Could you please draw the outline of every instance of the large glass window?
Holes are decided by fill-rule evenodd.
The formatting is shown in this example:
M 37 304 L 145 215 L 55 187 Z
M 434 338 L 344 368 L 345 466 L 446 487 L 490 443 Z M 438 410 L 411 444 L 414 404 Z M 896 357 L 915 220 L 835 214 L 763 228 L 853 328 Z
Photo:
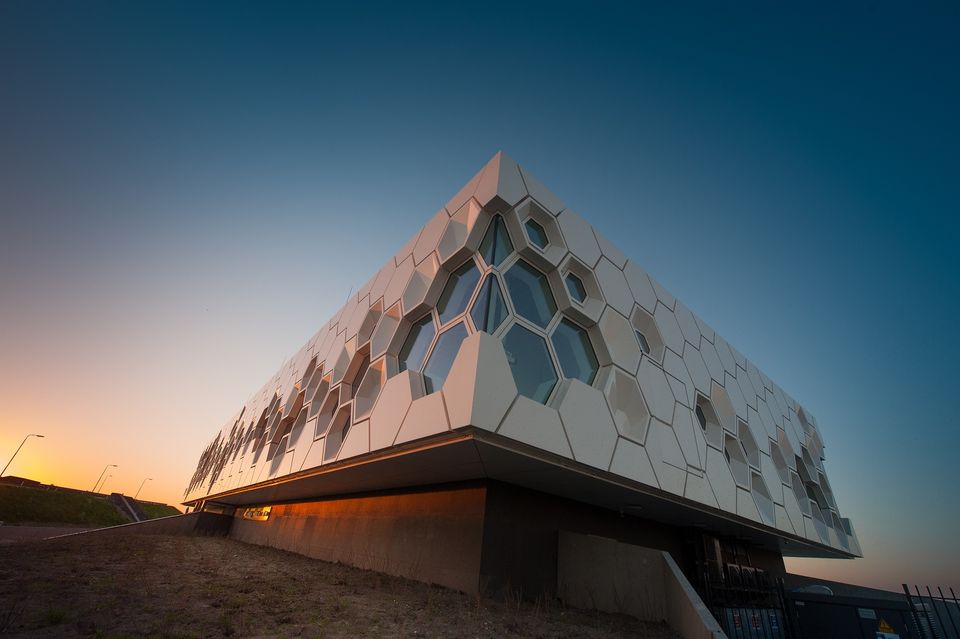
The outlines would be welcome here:
M 414 324 L 401 349 L 398 357 L 399 368 L 401 372 L 408 369 L 419 371 L 423 363 L 424 358 L 436 332 L 432 317 L 429 313 Z
M 506 319 L 508 314 L 497 277 L 491 274 L 486 279 L 474 304 L 471 314 L 474 324 L 478 330 L 493 334 Z
M 560 363 L 561 368 L 565 377 L 580 380 L 587 384 L 591 384 L 598 370 L 598 362 L 588 335 L 586 331 L 569 320 L 564 318 L 557 327 L 551 338 Z
M 479 279 L 479 272 L 474 262 L 469 260 L 450 275 L 437 304 L 437 309 L 442 326 L 465 310 Z
M 545 275 L 524 261 L 518 261 L 505 274 L 506 285 L 515 309 L 518 314 L 541 327 L 545 328 L 557 310 L 556 304 Z
M 521 325 L 514 325 L 504 337 L 503 342 L 509 364 L 519 393 L 541 403 L 545 403 L 557 382 L 557 377 L 544 339 Z
M 433 393 L 441 388 L 463 341 L 467 335 L 465 324 L 461 322 L 440 334 L 424 370 L 425 389 L 427 394 Z
M 485 263 L 491 266 L 499 266 L 513 250 L 513 245 L 510 239 L 501 215 L 496 215 L 491 222 L 489 227 L 480 245 L 480 253 Z

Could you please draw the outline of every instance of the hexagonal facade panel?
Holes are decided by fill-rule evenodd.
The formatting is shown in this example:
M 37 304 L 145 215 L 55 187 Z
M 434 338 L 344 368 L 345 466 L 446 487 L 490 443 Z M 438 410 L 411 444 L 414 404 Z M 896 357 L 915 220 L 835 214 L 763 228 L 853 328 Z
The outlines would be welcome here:
M 602 387 L 619 434 L 640 444 L 644 443 L 649 424 L 650 416 L 635 378 L 619 369 L 609 368 L 606 372 Z
M 375 477 L 418 475 L 423 482 L 490 479 L 510 483 L 530 472 L 529 458 L 550 466 L 551 489 L 564 498 L 593 499 L 602 509 L 662 498 L 673 508 L 694 508 L 686 519 L 729 531 L 762 532 L 807 555 L 850 556 L 859 553 L 859 542 L 829 481 L 824 456 L 824 439 L 815 417 L 632 260 L 506 155 L 499 153 L 394 255 L 233 415 L 202 452 L 184 499 L 193 506 L 223 494 L 254 495 L 268 483 L 296 486 L 301 472 L 329 465 L 330 478 L 341 477 L 339 467 L 364 461 Z M 489 446 L 499 451 L 495 460 L 461 460 L 455 468 L 434 462 L 412 463 L 404 473 L 378 472 L 399 455 L 417 455 L 468 440 L 477 452 Z M 393 487 L 364 484 L 363 491 Z

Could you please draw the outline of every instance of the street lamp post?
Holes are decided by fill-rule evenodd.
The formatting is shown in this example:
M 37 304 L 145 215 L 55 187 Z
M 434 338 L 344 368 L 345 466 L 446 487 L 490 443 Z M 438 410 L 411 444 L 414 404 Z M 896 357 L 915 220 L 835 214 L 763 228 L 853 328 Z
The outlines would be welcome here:
M 116 468 L 118 466 L 114 464 L 108 464 L 103 470 L 101 474 L 95 484 L 93 488 L 92 492 L 96 492 L 98 487 L 106 472 L 108 468 L 112 467 Z
M 28 434 L 23 440 L 20 445 L 15 452 L 6 465 L 0 473 L 1 478 L 27 440 L 31 437 L 44 438 L 44 435 L 40 434 Z
M 146 482 L 146 481 L 150 481 L 153 479 L 151 478 L 145 478 L 141 484 L 133 499 L 136 500 L 138 496 Z
M 108 474 L 110 475 L 107 475 L 103 482 L 100 486 L 100 490 L 103 490 L 107 481 L 112 477 L 112 474 Z

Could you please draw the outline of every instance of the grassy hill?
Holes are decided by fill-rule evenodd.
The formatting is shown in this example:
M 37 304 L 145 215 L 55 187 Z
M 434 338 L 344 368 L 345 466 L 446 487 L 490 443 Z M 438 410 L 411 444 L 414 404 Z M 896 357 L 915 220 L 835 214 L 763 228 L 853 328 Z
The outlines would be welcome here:
M 153 519 L 182 514 L 179 510 L 171 506 L 167 505 L 153 503 L 137 502 L 144 515 L 146 515 L 148 519 Z
M 117 511 L 115 507 L 103 499 L 86 494 L 67 491 L 56 491 L 37 488 L 5 485 L 0 485 L 0 519 L 5 525 L 16 524 L 64 524 L 93 527 L 114 525 L 128 523 Z

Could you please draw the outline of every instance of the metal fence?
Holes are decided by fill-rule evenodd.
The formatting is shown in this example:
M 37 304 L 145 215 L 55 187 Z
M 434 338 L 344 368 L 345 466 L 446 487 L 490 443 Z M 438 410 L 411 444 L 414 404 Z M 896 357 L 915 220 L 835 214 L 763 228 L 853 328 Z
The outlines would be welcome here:
M 912 593 L 908 584 L 903 584 L 903 590 L 908 602 L 913 619 L 923 639 L 960 639 L 960 602 L 952 587 L 945 592 L 942 587 L 937 586 L 935 590 L 928 586 L 920 587 L 914 584 Z
M 703 582 L 706 586 L 706 598 L 714 616 L 729 639 L 795 639 L 791 633 L 785 611 L 782 580 L 773 578 L 762 569 L 731 563 L 719 565 L 712 564 L 712 571 L 704 575 Z

